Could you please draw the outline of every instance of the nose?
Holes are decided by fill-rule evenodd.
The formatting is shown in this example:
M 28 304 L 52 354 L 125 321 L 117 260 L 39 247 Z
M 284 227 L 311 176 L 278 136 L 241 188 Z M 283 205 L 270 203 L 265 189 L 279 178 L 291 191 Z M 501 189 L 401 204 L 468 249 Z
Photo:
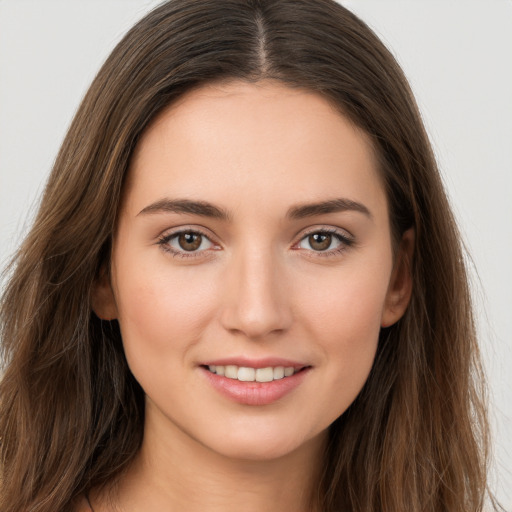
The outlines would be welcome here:
M 261 339 L 272 334 L 282 333 L 290 327 L 292 320 L 292 313 L 290 299 L 281 266 L 270 252 L 254 251 L 234 257 L 226 271 L 225 282 L 224 306 L 221 315 L 221 321 L 224 328 L 232 333 L 241 334 L 252 339 Z

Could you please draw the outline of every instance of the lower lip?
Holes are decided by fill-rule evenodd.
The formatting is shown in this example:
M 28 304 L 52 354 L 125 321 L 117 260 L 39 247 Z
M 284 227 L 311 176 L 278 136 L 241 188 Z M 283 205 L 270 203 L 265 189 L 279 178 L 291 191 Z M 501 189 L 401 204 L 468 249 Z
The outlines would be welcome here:
M 240 404 L 258 406 L 271 404 L 279 400 L 299 386 L 311 368 L 305 368 L 291 376 L 269 382 L 243 382 L 236 379 L 232 379 L 212 373 L 208 369 L 201 367 L 201 369 L 212 386 L 219 392 L 226 397 Z

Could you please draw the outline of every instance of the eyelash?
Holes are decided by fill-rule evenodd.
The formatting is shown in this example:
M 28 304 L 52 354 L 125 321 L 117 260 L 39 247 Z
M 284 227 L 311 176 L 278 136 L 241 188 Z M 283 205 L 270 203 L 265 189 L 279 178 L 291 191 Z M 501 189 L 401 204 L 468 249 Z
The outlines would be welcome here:
M 323 228 L 311 230 L 303 234 L 297 243 L 294 244 L 294 247 L 298 246 L 303 240 L 312 235 L 316 234 L 331 235 L 341 243 L 339 248 L 321 251 L 308 250 L 312 253 L 319 257 L 331 257 L 339 255 L 355 244 L 355 241 L 353 237 L 346 235 L 335 229 Z M 166 252 L 170 253 L 172 256 L 182 258 L 194 258 L 208 250 L 185 252 L 173 249 L 169 244 L 170 241 L 183 234 L 189 234 L 198 235 L 207 239 L 211 243 L 215 245 L 207 234 L 197 229 L 185 229 L 174 232 L 161 236 L 158 240 L 157 244 Z M 301 250 L 297 248 L 293 250 Z
M 337 256 L 344 252 L 355 244 L 355 240 L 351 235 L 345 234 L 334 228 L 319 228 L 313 229 L 303 234 L 298 242 L 294 246 L 299 244 L 305 239 L 312 235 L 317 234 L 330 235 L 339 241 L 341 245 L 337 248 L 323 251 L 319 251 L 309 250 L 317 257 L 330 257 Z
M 172 256 L 180 258 L 193 258 L 206 251 L 205 250 L 199 251 L 181 251 L 173 249 L 169 244 L 174 238 L 178 237 L 183 234 L 189 234 L 198 235 L 205 238 L 215 245 L 207 234 L 196 228 L 192 229 L 184 229 L 167 234 L 164 235 L 159 238 L 157 244 L 161 246 L 162 250 L 171 254 Z

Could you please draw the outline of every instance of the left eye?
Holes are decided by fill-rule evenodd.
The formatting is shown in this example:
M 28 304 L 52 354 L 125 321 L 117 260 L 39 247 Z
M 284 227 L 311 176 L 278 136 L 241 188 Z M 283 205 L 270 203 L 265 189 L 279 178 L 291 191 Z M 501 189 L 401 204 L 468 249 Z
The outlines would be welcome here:
M 161 241 L 168 246 L 171 251 L 176 252 L 197 252 L 209 249 L 213 247 L 213 243 L 204 235 L 200 233 L 192 231 L 185 231 L 183 232 L 176 233 L 164 238 L 166 239 Z
M 310 234 L 306 236 L 299 242 L 298 247 L 302 249 L 312 250 L 318 252 L 322 252 L 337 249 L 345 243 L 342 236 L 334 233 L 318 231 Z

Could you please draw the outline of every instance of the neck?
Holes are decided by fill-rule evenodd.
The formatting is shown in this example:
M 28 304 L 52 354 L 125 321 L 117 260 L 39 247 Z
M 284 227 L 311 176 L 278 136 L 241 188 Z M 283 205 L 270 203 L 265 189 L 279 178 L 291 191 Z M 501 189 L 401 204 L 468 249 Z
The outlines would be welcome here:
M 324 446 L 324 436 L 319 436 L 305 443 L 297 450 L 275 459 L 268 457 L 261 460 L 234 459 L 217 453 L 195 441 L 177 428 L 171 437 L 163 437 L 157 430 L 146 425 L 144 441 L 139 455 L 119 481 L 109 499 L 104 496 L 96 496 L 95 511 L 112 510 L 112 501 L 116 504 L 116 511 L 129 512 L 143 510 L 147 512 L 167 512 L 182 510 L 189 512 L 228 512 L 238 510 L 246 512 L 280 512 L 287 509 L 296 512 L 313 512 L 312 502 L 313 490 L 317 488 L 318 477 Z

